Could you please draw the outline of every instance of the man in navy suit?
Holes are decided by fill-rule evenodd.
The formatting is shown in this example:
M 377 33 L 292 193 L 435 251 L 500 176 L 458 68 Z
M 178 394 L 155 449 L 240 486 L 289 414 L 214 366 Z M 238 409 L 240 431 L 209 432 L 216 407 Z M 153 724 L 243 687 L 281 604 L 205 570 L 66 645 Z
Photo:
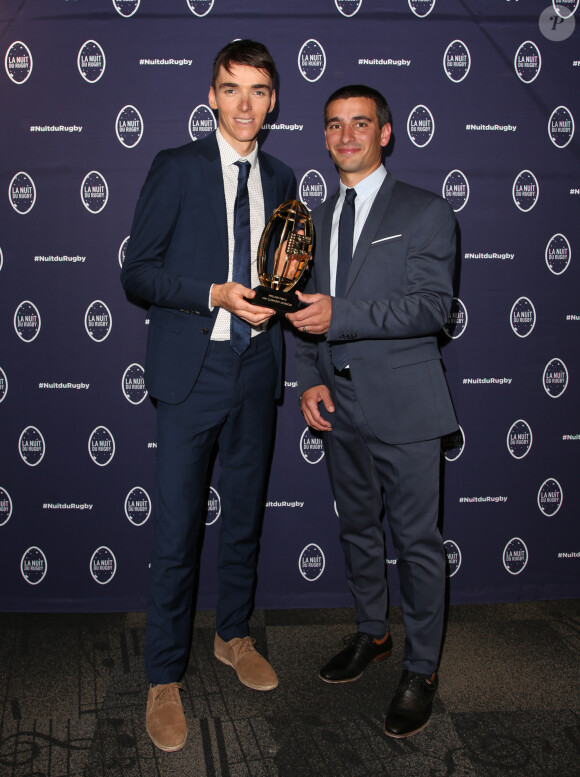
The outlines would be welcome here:
M 214 648 L 216 658 L 235 669 L 242 684 L 265 692 L 279 684 L 273 668 L 256 650 L 247 629 L 253 603 L 259 537 L 272 444 L 276 400 L 281 392 L 282 335 L 272 310 L 247 302 L 255 295 L 257 246 L 266 221 L 277 205 L 294 196 L 295 180 L 290 167 L 257 149 L 257 135 L 275 102 L 275 65 L 267 49 L 259 43 L 243 39 L 226 45 L 215 58 L 208 105 L 218 112 L 219 129 L 208 138 L 157 154 L 137 204 L 128 250 L 121 275 L 126 292 L 151 306 L 145 372 L 147 389 L 157 402 L 157 494 L 146 628 L 145 661 L 150 684 L 145 725 L 154 745 L 167 752 L 181 749 L 188 733 L 178 690 L 188 661 L 193 589 L 207 498 L 208 469 L 216 443 L 219 451 L 222 513 L 218 555 L 219 587 Z
M 441 364 L 436 335 L 448 317 L 452 296 L 452 280 L 456 250 L 454 213 L 446 201 L 424 190 L 400 182 L 382 165 L 382 151 L 391 138 L 390 112 L 383 95 L 367 86 L 355 85 L 337 90 L 325 104 L 325 144 L 340 174 L 340 191 L 312 213 L 317 239 L 312 273 L 305 293 L 299 296 L 305 308 L 287 317 L 304 336 L 297 344 L 298 374 L 302 411 L 309 426 L 323 435 L 327 463 L 337 507 L 348 582 L 356 603 L 357 631 L 341 651 L 320 670 L 321 679 L 332 684 L 356 680 L 371 660 L 378 661 L 390 656 L 392 644 L 387 617 L 388 601 L 382 516 L 386 512 L 397 557 L 406 635 L 402 677 L 387 712 L 385 734 L 404 738 L 427 725 L 436 688 L 444 609 L 445 553 L 438 527 L 440 437 L 458 428 Z

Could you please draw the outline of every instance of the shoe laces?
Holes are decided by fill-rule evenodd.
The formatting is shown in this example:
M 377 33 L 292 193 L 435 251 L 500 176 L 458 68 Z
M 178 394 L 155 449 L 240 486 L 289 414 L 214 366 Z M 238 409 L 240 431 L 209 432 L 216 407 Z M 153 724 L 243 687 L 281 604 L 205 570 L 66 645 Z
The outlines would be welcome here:
M 183 685 L 180 683 L 173 683 L 164 685 L 155 697 L 158 704 L 170 702 L 176 703 L 175 693 L 177 692 L 177 697 L 179 697 L 179 690 L 183 689 Z
M 350 634 L 343 637 L 343 643 L 348 646 L 357 642 L 367 641 L 371 643 L 373 638 L 369 635 L 363 632 L 355 632 Z
M 241 642 L 237 651 L 238 659 L 247 653 L 252 652 L 256 652 L 254 647 L 256 642 L 255 638 L 248 636 L 242 638 Z

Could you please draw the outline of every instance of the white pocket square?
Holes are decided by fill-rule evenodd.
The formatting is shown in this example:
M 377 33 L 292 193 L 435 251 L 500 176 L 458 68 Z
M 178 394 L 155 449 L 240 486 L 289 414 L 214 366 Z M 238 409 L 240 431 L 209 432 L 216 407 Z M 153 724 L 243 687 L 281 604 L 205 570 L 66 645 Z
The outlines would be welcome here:
M 371 245 L 373 245 L 387 241 L 402 237 L 402 234 L 396 234 L 379 239 L 372 242 Z

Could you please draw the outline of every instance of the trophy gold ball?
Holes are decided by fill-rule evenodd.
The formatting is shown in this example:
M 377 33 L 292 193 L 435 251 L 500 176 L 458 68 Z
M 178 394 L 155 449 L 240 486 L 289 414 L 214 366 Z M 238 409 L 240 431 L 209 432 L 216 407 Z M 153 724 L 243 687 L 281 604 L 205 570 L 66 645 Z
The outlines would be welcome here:
M 263 231 L 259 245 L 257 259 L 257 271 L 260 285 L 255 289 L 257 295 L 249 302 L 284 313 L 296 311 L 300 304 L 294 290 L 308 268 L 312 255 L 314 244 L 314 229 L 309 210 L 302 202 L 292 199 L 283 203 L 274 210 Z

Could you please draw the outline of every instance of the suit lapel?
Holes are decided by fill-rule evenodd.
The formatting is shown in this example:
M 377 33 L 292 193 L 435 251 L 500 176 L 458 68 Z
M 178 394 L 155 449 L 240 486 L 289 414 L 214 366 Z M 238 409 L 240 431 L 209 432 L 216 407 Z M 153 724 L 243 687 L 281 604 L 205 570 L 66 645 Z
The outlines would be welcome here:
M 214 133 L 206 139 L 197 142 L 201 148 L 200 163 L 203 184 L 206 188 L 207 198 L 211 206 L 214 215 L 216 226 L 214 237 L 221 245 L 222 250 L 228 257 L 227 228 L 227 218 L 222 170 L 218 144 Z
M 320 236 L 316 238 L 316 242 L 319 247 L 314 258 L 314 265 L 318 280 L 318 290 L 323 294 L 330 295 L 330 246 L 332 223 L 335 208 L 339 193 L 337 191 L 333 197 L 325 203 L 323 212 L 320 232 Z
M 394 176 L 389 173 L 383 182 L 376 196 L 358 240 L 353 256 L 352 262 L 347 281 L 345 295 L 349 291 L 355 279 L 363 264 L 370 246 L 384 217 L 392 196 L 395 180 Z
M 282 202 L 277 200 L 278 197 L 276 187 L 276 177 L 267 159 L 262 153 L 258 152 L 260 175 L 262 186 L 265 213 L 264 214 L 266 224 L 273 212 Z

